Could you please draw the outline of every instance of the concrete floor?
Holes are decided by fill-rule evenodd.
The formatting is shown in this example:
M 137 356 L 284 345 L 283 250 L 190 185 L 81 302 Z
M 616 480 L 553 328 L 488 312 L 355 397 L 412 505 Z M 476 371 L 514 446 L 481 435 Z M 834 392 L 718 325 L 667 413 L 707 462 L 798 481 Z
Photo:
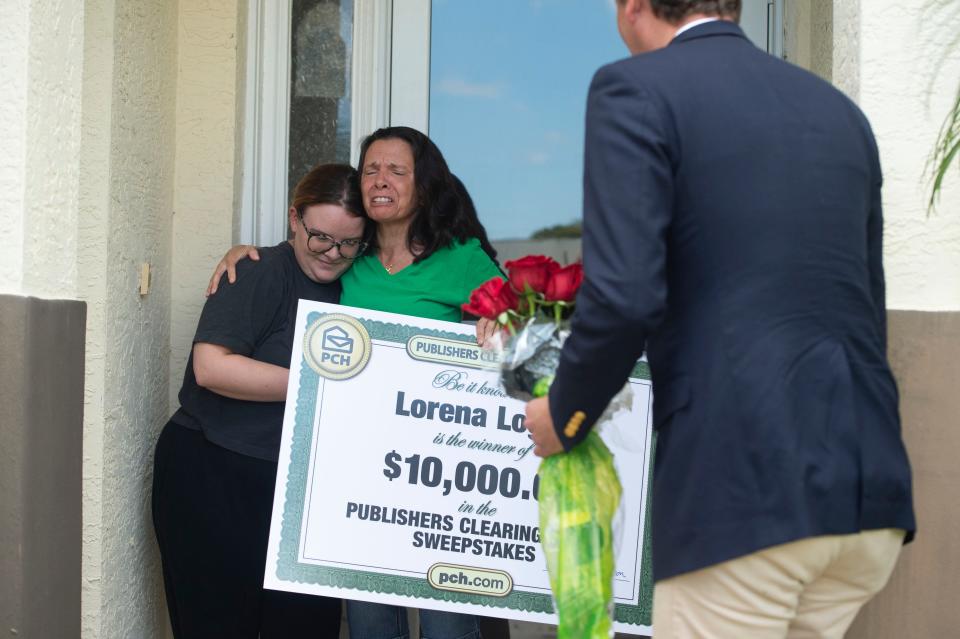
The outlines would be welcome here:
M 510 639 L 556 639 L 556 627 L 552 625 L 510 620 L 509 624 L 510 628 Z M 418 637 L 417 617 L 415 611 L 408 609 L 408 620 L 411 632 L 411 637 Z M 340 639 L 350 639 L 345 614 L 341 624 Z M 617 634 L 614 639 L 650 639 L 637 635 L 627 635 Z
M 554 639 L 556 636 L 556 627 L 552 625 L 515 621 L 510 621 L 510 635 L 511 639 Z
M 510 621 L 510 639 L 556 639 L 556 627 L 548 624 L 541 624 L 517 621 Z M 408 609 L 408 621 L 411 632 L 411 637 L 417 637 L 418 633 L 417 616 L 414 610 Z M 349 639 L 349 632 L 345 612 L 341 622 L 340 639 Z

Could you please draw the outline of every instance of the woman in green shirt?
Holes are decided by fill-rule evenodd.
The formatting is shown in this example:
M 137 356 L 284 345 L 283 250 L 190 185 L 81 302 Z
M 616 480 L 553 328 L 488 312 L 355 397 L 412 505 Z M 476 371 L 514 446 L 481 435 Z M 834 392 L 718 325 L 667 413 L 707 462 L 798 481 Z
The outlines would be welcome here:
M 449 321 L 458 321 L 462 318 L 461 304 L 466 303 L 472 290 L 485 281 L 502 274 L 495 260 L 496 255 L 463 185 L 453 176 L 437 146 L 424 134 L 408 127 L 392 127 L 377 130 L 362 142 L 359 166 L 363 204 L 370 218 L 376 223 L 376 234 L 365 252 L 342 277 L 341 304 L 369 309 Z M 409 635 L 404 608 L 350 600 L 347 605 L 351 639 L 408 639 Z M 478 639 L 481 635 L 477 616 L 439 611 L 420 610 L 421 635 L 435 639 Z M 214 293 L 221 274 L 226 269 L 230 283 L 235 282 L 234 265 L 246 255 L 258 260 L 255 247 L 241 246 L 232 248 L 218 266 L 207 292 Z
M 370 248 L 343 277 L 341 304 L 448 321 L 460 321 L 460 305 L 467 301 L 472 290 L 484 281 L 501 274 L 495 260 L 495 253 L 463 187 L 450 172 L 439 150 L 424 134 L 405 126 L 377 130 L 362 143 L 359 167 L 364 205 L 376 225 L 375 238 Z

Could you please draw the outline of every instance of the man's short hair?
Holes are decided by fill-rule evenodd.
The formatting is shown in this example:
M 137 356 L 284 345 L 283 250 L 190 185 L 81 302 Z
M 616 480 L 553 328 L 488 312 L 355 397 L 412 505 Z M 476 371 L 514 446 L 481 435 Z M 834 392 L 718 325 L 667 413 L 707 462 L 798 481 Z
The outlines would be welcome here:
M 678 23 L 688 16 L 695 14 L 702 14 L 721 17 L 739 22 L 742 4 L 741 0 L 649 0 L 652 10 L 656 16 L 670 23 Z M 626 0 L 617 0 L 622 3 Z

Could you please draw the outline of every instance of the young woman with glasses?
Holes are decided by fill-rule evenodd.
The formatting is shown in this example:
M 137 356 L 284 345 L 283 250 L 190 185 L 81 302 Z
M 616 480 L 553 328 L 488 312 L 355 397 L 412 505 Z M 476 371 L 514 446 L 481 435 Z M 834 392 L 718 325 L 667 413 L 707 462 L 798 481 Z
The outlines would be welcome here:
M 208 299 L 201 314 L 179 396 L 180 406 L 163 430 L 156 447 L 153 484 L 153 519 L 161 554 L 164 582 L 173 632 L 176 639 L 338 637 L 341 612 L 340 600 L 266 590 L 262 587 L 283 416 L 298 299 L 338 303 L 341 292 L 339 278 L 363 252 L 372 229 L 362 203 L 356 170 L 346 165 L 318 165 L 297 184 L 288 214 L 292 239 L 260 250 L 260 264 L 240 264 L 240 281 Z

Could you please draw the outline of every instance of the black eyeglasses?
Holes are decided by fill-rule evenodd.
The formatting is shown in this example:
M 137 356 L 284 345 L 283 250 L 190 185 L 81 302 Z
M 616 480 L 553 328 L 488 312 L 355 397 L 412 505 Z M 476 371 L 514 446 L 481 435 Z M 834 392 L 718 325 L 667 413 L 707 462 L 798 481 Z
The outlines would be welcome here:
M 352 260 L 361 255 L 367 246 L 366 242 L 356 239 L 349 239 L 337 241 L 323 233 L 316 233 L 307 228 L 304 221 L 302 213 L 298 215 L 300 222 L 308 236 L 307 247 L 312 252 L 320 254 L 327 253 L 332 247 L 336 246 L 338 254 L 345 259 Z

